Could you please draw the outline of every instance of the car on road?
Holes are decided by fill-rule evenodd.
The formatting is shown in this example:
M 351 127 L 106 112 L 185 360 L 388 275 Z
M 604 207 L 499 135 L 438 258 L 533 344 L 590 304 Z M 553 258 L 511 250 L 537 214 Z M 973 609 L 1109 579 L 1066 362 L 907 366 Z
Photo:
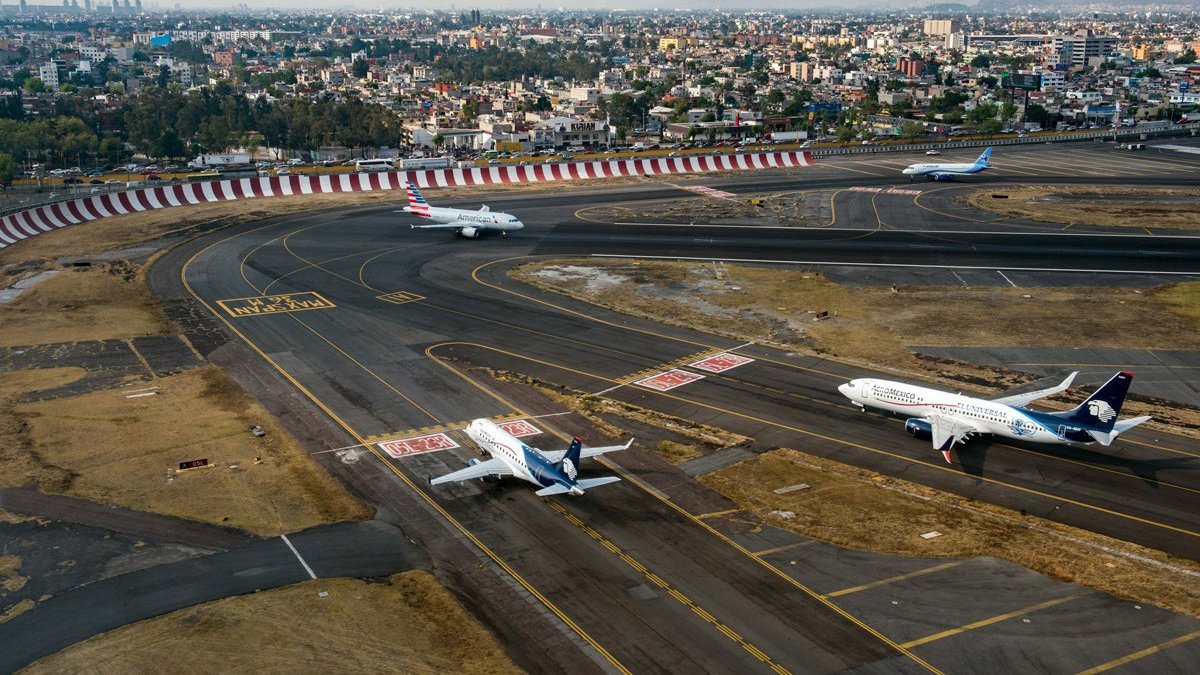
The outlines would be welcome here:
M 932 149 L 925 152 L 926 155 L 934 156 L 942 154 L 939 151 L 935 149 Z

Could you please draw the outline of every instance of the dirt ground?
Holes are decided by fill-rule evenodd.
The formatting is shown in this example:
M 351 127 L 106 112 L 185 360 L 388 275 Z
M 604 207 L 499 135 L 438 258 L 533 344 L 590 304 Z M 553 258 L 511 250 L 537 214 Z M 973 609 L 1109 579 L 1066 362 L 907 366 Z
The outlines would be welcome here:
M 0 483 L 10 485 L 37 483 L 44 489 L 111 504 L 241 528 L 264 535 L 287 533 L 322 523 L 369 517 L 370 511 L 351 497 L 262 407 L 217 368 L 210 366 L 118 389 L 15 405 L 10 414 L 0 469 Z M 182 461 L 209 458 L 214 466 L 171 475 Z M 47 370 L 12 374 L 16 378 L 45 377 Z M 250 426 L 259 424 L 268 432 L 264 438 L 253 437 Z M 133 392 L 153 394 L 129 398 Z
M 909 346 L 1035 346 L 1116 347 L 1160 349 L 1200 349 L 1200 284 L 1183 284 L 1145 291 L 1123 288 L 898 287 L 843 287 L 812 271 L 690 262 L 559 259 L 526 264 L 511 271 L 515 279 L 612 309 L 743 340 L 754 340 L 794 350 L 810 351 L 872 367 L 925 377 L 934 381 L 951 380 L 985 393 L 1023 383 L 1016 375 L 998 376 L 994 369 L 918 358 Z M 1200 422 L 1200 417 L 1183 410 L 1167 414 L 1159 407 L 1153 412 L 1160 421 L 1188 425 Z M 1140 414 L 1142 404 L 1131 400 L 1126 403 L 1131 414 Z M 829 319 L 817 321 L 817 312 L 829 312 Z
M 164 333 L 170 330 L 168 321 L 140 278 L 139 267 L 121 260 L 85 268 L 65 270 L 39 283 L 9 304 L 0 306 L 0 346 L 15 346 L 106 339 L 117 339 Z
M 808 226 L 828 226 L 832 218 L 832 190 L 803 190 L 780 193 L 741 195 L 735 197 L 703 196 L 642 204 L 635 208 L 616 205 L 604 205 L 580 209 L 577 213 L 582 219 L 600 222 L 676 222 L 705 223 L 737 222 L 752 219 L 766 224 Z M 661 181 L 669 185 L 679 184 L 673 177 Z
M 1068 225 L 1083 224 L 1116 227 L 1190 229 L 1200 229 L 1200 196 L 1195 190 L 1143 188 L 1058 186 L 1022 186 L 993 188 L 973 191 L 960 198 L 966 206 L 1009 217 Z
M 1080 584 L 1132 600 L 1154 604 L 1200 618 L 1200 565 L 1166 554 L 1055 523 L 1021 515 L 1011 511 L 851 467 L 788 449 L 779 449 L 699 478 L 702 483 L 724 494 L 770 524 L 845 547 L 900 555 L 957 557 L 987 555 L 1001 558 L 1059 580 Z M 811 488 L 778 495 L 774 489 L 806 482 Z M 926 540 L 919 535 L 936 530 L 943 536 Z M 1158 566 L 1129 556 L 1139 556 L 1162 563 Z M 771 512 L 793 513 L 793 518 L 781 518 Z
M 274 590 L 207 603 L 116 629 L 38 661 L 23 672 L 33 675 L 43 673 L 146 673 L 163 671 L 165 658 L 171 673 L 204 674 L 216 672 L 325 674 L 347 672 L 420 674 L 463 673 L 498 675 L 521 673 L 498 643 L 430 573 L 417 571 L 395 575 L 385 583 L 345 579 L 314 580 Z

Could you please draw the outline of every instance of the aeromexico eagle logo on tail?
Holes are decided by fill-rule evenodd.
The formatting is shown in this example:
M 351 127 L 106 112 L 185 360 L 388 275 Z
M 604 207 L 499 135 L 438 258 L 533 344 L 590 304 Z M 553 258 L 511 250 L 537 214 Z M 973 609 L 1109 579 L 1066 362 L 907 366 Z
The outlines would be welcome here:
M 1106 423 L 1115 418 L 1117 413 L 1110 404 L 1103 400 L 1096 399 L 1088 402 L 1087 407 L 1088 412 L 1102 422 Z

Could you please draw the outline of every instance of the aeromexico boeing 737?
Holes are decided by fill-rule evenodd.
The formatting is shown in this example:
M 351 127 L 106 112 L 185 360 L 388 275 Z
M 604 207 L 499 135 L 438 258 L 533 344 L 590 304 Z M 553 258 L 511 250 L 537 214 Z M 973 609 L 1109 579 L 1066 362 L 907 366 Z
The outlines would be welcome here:
M 453 208 L 433 207 L 428 204 L 416 186 L 410 180 L 406 185 L 409 205 L 402 210 L 433 222 L 433 224 L 423 225 L 411 225 L 415 229 L 445 229 L 454 230 L 457 235 L 468 238 L 477 238 L 485 232 L 497 231 L 506 236 L 508 232 L 522 229 L 524 225 L 519 219 L 510 214 L 491 211 L 485 204 L 477 211 Z
M 978 173 L 987 169 L 991 168 L 989 161 L 992 150 L 990 147 L 984 150 L 974 163 L 933 163 L 913 164 L 903 169 L 902 173 L 909 176 L 911 181 L 916 176 L 926 176 L 937 181 L 949 180 L 951 177 Z
M 838 387 L 840 392 L 861 408 L 869 407 L 914 416 L 906 421 L 905 430 L 916 437 L 931 440 L 934 448 L 942 452 L 948 463 L 953 446 L 974 434 L 988 434 L 1038 443 L 1061 444 L 1089 444 L 1095 442 L 1107 447 L 1120 434 L 1152 418 L 1147 416 L 1118 421 L 1117 418 L 1133 377 L 1129 371 L 1120 371 L 1082 404 L 1073 410 L 1060 412 L 1033 411 L 1024 407 L 1035 400 L 1064 391 L 1069 387 L 1077 373 L 1072 373 L 1061 384 L 1051 388 L 989 400 L 970 397 L 898 382 L 858 378 Z
M 615 476 L 585 479 L 577 479 L 579 464 L 582 458 L 628 449 L 633 443 L 632 438 L 626 445 L 583 448 L 580 439 L 575 438 L 566 451 L 544 452 L 525 444 L 488 419 L 476 419 L 465 429 L 466 433 L 481 449 L 493 458 L 485 461 L 471 459 L 468 467 L 430 480 L 431 486 L 449 482 L 459 482 L 492 476 L 514 476 L 538 486 L 537 496 L 547 496 L 561 494 L 582 495 L 588 489 L 621 480 Z

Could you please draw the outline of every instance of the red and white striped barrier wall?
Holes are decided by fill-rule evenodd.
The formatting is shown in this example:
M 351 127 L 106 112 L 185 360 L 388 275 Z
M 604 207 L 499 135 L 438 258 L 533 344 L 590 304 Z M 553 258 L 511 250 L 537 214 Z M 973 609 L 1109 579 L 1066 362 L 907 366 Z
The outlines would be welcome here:
M 601 178 L 737 171 L 810 166 L 813 160 L 807 151 L 792 151 L 642 159 L 626 159 L 527 165 L 508 165 L 468 168 L 349 174 L 276 176 L 171 184 L 92 196 L 46 205 L 0 218 L 0 248 L 54 229 L 117 215 L 184 205 L 276 196 L 404 189 L 406 181 L 412 181 L 422 188 L 585 180 Z

